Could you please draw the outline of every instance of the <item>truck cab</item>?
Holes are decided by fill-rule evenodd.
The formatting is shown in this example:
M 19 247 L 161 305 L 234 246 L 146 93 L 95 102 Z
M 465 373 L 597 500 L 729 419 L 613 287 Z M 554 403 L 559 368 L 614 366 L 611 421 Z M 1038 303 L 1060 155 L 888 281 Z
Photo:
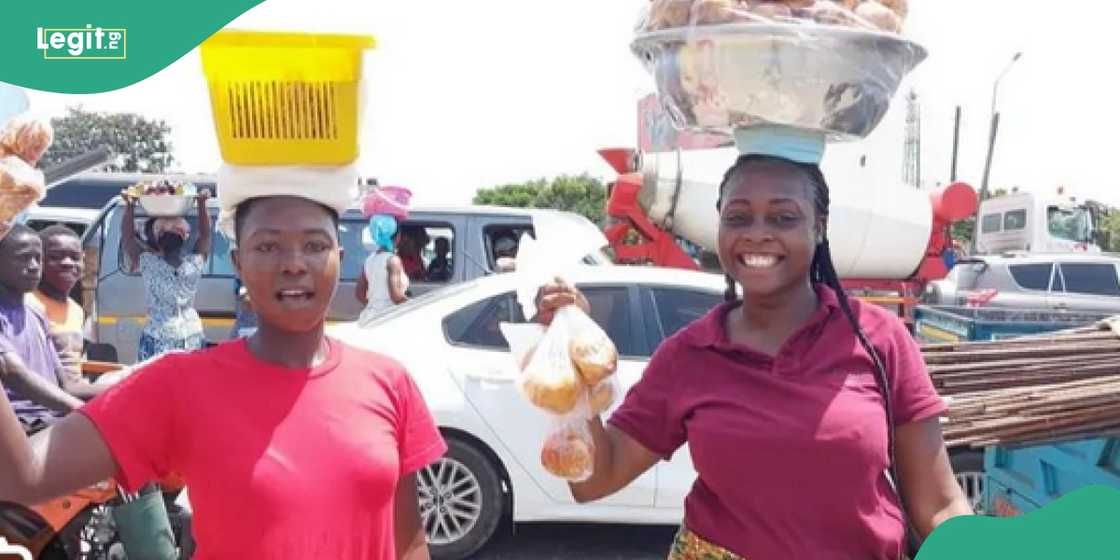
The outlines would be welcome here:
M 1039 253 L 1060 253 L 1077 252 L 1100 253 L 1102 241 L 1099 231 L 1099 215 L 1095 205 L 1088 203 L 1079 203 L 1071 197 L 1063 197 L 1059 189 L 1059 196 L 1049 196 L 1026 192 L 1019 192 L 983 201 L 980 207 L 980 224 L 977 240 L 977 249 L 979 253 L 994 254 L 1016 251 Z
M 578 214 L 556 211 L 473 206 L 469 207 L 415 208 L 401 227 L 402 235 L 415 240 L 426 268 L 435 257 L 436 240 L 445 239 L 449 246 L 450 273 L 436 278 L 422 272 L 410 278 L 412 296 L 499 272 L 494 242 L 502 238 L 518 239 L 525 233 L 568 246 L 578 245 L 585 255 L 584 264 L 611 265 L 606 239 L 595 225 Z M 114 198 L 103 209 L 83 237 L 86 269 L 81 285 L 81 302 L 87 314 L 86 336 L 99 353 L 91 358 L 128 363 L 135 362 L 138 338 L 145 321 L 144 285 L 139 273 L 130 269 L 120 244 L 124 206 L 119 198 Z M 229 337 L 236 315 L 236 273 L 230 257 L 231 243 L 216 231 L 195 301 L 195 308 L 201 316 L 207 341 L 216 343 Z M 339 231 L 343 254 L 339 285 L 327 319 L 334 322 L 355 320 L 363 309 L 355 294 L 356 283 L 370 249 L 367 220 L 354 208 L 340 216 Z M 192 235 L 185 247 L 193 247 L 197 233 L 197 216 L 194 210 L 186 218 L 192 225 Z M 147 217 L 140 206 L 136 210 L 136 231 L 143 231 L 142 224 Z M 213 223 L 217 221 L 218 203 L 211 199 L 208 209 Z

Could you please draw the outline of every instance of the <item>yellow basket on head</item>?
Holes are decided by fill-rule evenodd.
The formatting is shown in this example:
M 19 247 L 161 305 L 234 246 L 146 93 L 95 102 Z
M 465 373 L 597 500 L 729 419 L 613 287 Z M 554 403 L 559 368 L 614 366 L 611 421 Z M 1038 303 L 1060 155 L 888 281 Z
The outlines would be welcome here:
M 233 31 L 220 31 L 201 44 L 202 61 L 209 89 L 222 157 L 228 163 L 243 165 L 343 165 L 351 163 L 358 158 L 360 91 L 363 52 L 376 46 L 373 36 Z

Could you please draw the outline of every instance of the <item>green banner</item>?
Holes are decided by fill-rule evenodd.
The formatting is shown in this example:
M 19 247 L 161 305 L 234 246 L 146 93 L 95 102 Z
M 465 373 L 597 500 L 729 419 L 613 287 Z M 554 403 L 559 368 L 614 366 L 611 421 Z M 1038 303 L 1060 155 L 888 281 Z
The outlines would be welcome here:
M 135 0 L 111 0 L 107 2 L 57 0 L 49 2 L 6 3 L 0 26 L 0 52 L 5 53 L 0 68 L 0 81 L 29 88 L 61 93 L 98 93 L 122 88 L 150 77 L 189 52 L 216 31 L 264 0 L 198 0 L 190 2 L 155 2 Z
M 1013 559 L 1018 560 L 1036 559 L 1041 560 L 1106 558 L 1120 558 L 1120 546 L 1115 537 L 1120 517 L 1120 490 L 1106 486 L 1088 486 L 1070 493 L 1033 512 L 1020 516 L 1004 518 L 974 516 L 951 519 L 935 530 L 922 547 L 917 560 Z

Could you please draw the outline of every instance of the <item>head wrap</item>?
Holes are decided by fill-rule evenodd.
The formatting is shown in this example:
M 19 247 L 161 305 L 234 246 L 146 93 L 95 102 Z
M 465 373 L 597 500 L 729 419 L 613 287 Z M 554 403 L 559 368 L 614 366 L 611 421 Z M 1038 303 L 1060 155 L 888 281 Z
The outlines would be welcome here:
M 394 251 L 394 238 L 398 230 L 398 225 L 396 219 L 392 216 L 384 214 L 376 214 L 370 217 L 368 229 L 375 246 L 385 251 Z
M 246 200 L 265 197 L 288 196 L 303 198 L 323 205 L 332 209 L 341 216 L 357 199 L 359 174 L 355 165 L 337 166 L 240 166 L 225 163 L 219 170 L 217 196 L 220 208 L 217 228 L 227 239 L 235 241 L 235 214 L 237 206 Z

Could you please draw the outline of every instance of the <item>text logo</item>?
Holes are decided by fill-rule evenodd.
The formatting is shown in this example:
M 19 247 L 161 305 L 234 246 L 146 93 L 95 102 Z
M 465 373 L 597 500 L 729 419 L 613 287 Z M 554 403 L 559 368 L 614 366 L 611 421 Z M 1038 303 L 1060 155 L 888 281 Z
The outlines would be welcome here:
M 33 560 L 31 552 L 27 548 L 17 545 L 9 544 L 7 540 L 0 536 L 0 560 Z
M 123 28 L 100 28 L 88 24 L 83 28 L 37 28 L 37 49 L 43 52 L 44 59 L 53 60 L 123 60 L 127 58 L 127 30 Z

